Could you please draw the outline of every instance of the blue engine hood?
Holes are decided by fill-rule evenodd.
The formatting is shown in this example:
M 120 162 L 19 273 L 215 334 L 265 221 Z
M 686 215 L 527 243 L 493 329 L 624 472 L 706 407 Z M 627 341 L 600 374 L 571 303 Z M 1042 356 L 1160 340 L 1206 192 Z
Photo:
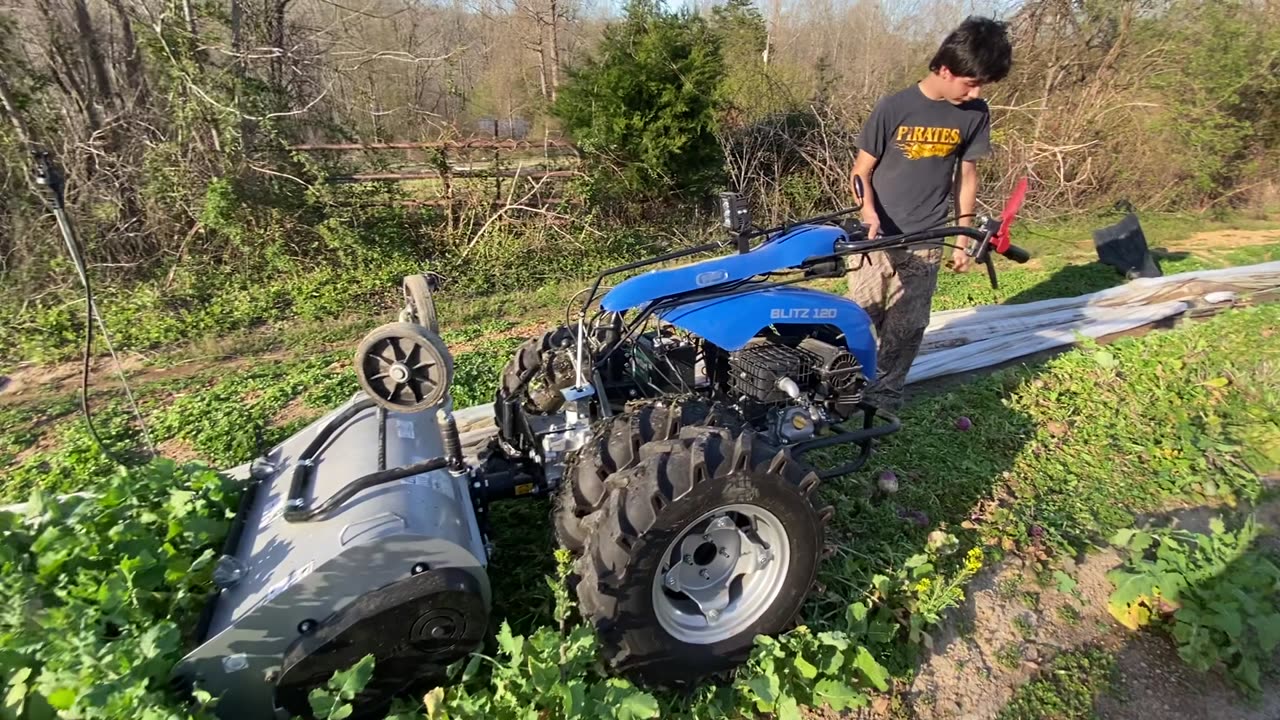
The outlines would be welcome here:
M 869 381 L 875 379 L 877 368 L 876 343 L 868 314 L 857 303 L 842 297 L 810 289 L 761 283 L 756 289 L 749 289 L 727 296 L 689 302 L 657 313 L 662 320 L 699 336 L 726 350 L 738 350 L 763 329 L 771 325 L 831 325 L 843 332 L 845 345 L 858 361 Z
M 642 306 L 657 299 L 681 293 L 750 278 L 763 273 L 799 267 L 807 259 L 833 254 L 836 241 L 846 238 L 845 233 L 837 227 L 826 225 L 802 225 L 785 234 L 774 237 L 749 252 L 714 258 L 680 267 L 650 271 L 621 282 L 602 298 L 602 307 L 608 312 L 620 312 Z

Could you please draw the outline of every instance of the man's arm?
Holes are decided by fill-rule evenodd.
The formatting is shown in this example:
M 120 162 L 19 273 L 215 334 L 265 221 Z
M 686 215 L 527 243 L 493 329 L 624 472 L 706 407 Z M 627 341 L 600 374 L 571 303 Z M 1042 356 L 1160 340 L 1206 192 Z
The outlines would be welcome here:
M 878 158 L 865 150 L 859 149 L 850 177 L 850 189 L 856 200 L 856 192 L 854 188 L 855 178 L 861 177 L 863 189 L 862 207 L 860 211 L 862 222 L 868 225 L 868 238 L 874 238 L 879 234 L 880 226 L 880 221 L 875 210 L 874 193 L 871 180 Z
M 973 217 L 976 207 L 979 180 L 977 170 L 976 162 L 967 160 L 961 162 L 956 181 L 956 196 L 958 204 L 959 225 L 967 227 L 972 225 Z M 967 270 L 971 262 L 969 256 L 961 250 L 954 250 L 952 256 L 953 269 L 961 272 Z M 966 236 L 958 236 L 955 243 L 961 248 L 966 248 L 969 240 Z

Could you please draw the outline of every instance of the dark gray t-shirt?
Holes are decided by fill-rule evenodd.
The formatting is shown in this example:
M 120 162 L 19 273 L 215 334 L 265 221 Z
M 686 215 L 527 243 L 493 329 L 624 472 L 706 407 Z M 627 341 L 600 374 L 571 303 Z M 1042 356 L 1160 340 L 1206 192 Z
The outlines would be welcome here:
M 956 165 L 961 160 L 975 160 L 990 154 L 989 110 L 985 101 L 977 99 L 957 105 L 945 100 L 930 100 L 916 85 L 882 99 L 872 111 L 857 140 L 858 147 L 879 159 L 871 179 L 883 234 L 913 232 L 944 224 L 951 215 L 950 201 Z

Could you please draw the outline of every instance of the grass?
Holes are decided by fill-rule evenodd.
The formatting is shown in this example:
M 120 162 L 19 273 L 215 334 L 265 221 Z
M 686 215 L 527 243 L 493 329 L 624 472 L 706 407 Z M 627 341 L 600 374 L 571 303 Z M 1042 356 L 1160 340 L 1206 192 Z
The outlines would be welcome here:
M 1035 634 L 1035 625 L 1021 615 L 1014 619 L 1013 623 L 1020 636 L 1025 640 L 1031 640 Z
M 996 660 L 999 665 L 1004 668 L 1011 671 L 1016 670 L 1020 667 L 1022 660 L 1021 646 L 1017 643 L 1011 642 L 1002 646 L 996 655 Z
M 1081 614 L 1077 609 L 1070 605 L 1064 604 L 1057 608 L 1056 613 L 1060 621 L 1070 627 L 1078 627 L 1081 623 L 1083 618 Z
M 998 720 L 1089 720 L 1096 717 L 1093 708 L 1095 698 L 1113 688 L 1114 658 L 1100 650 L 1080 650 L 1060 654 L 1035 679 L 1018 689 L 1014 697 L 999 713 Z

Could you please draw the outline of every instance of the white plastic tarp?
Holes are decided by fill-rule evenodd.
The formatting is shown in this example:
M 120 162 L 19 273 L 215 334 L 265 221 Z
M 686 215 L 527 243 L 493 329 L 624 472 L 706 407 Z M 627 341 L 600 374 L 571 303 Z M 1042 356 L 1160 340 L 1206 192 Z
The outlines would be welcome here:
M 1250 293 L 1280 289 L 1280 261 L 1250 266 L 1183 273 L 1164 277 L 1136 279 L 1124 285 L 1072 298 L 1060 298 L 1022 304 L 985 306 L 933 314 L 920 351 L 908 375 L 908 383 L 989 367 L 1035 353 L 1074 343 L 1078 335 L 1095 338 L 1132 330 L 1179 314 L 1213 294 L 1216 301 Z

